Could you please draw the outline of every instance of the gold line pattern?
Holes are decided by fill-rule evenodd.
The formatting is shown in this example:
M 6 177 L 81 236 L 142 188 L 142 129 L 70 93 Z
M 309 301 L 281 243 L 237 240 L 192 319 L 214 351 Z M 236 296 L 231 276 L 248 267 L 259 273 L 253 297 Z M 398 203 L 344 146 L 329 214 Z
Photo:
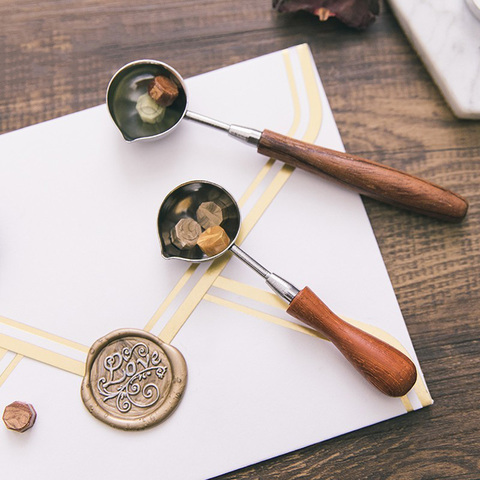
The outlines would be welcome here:
M 0 315 L 0 323 L 13 327 L 39 337 L 47 339 L 68 347 L 87 353 L 89 348 L 81 344 L 34 327 L 8 318 Z M 24 356 L 35 358 L 29 348 L 23 349 L 22 352 L 15 349 L 15 343 L 13 338 L 5 335 L 1 335 L 4 348 L 5 347 L 17 354 L 0 376 L 0 386 L 4 383 L 6 379 L 14 370 Z M 7 350 L 2 348 L 0 352 L 0 360 L 4 356 Z M 25 345 L 31 345 L 25 342 L 24 342 Z M 18 354 L 23 352 L 23 355 Z
M 196 270 L 199 264 L 193 264 L 189 266 L 189 267 L 169 294 L 146 325 L 144 328 L 147 331 L 151 331 L 158 321 L 163 314 L 171 303 L 176 297 L 183 288 L 188 281 Z
M 16 357 L 2 374 L 2 383 L 24 356 L 19 354 L 18 348 L 29 357 L 62 368 L 60 358 L 66 359 L 65 369 L 83 375 L 84 364 L 62 355 L 51 352 L 52 356 L 47 355 L 50 351 L 2 334 L 0 340 L 11 350 L 17 353 Z M 0 316 L 0 320 L 5 324 L 21 329 L 31 334 L 36 335 L 84 352 L 88 352 L 88 347 L 28 325 Z M 171 303 L 186 284 L 196 270 L 197 265 L 191 265 L 146 325 L 145 330 L 150 331 L 155 325 Z M 294 119 L 293 124 L 288 134 L 293 134 L 297 127 L 300 120 L 298 95 L 295 87 L 294 78 L 288 51 L 284 50 L 282 54 L 287 68 L 287 75 L 292 94 L 292 99 L 294 106 Z M 239 205 L 242 206 L 263 180 L 275 162 L 273 159 L 269 159 L 239 201 Z M 296 48 L 308 52 L 308 47 L 304 45 Z M 6 352 L 4 349 L 0 349 L 4 356 Z M 72 365 L 69 361 L 74 362 Z
M 217 278 L 223 270 L 231 257 L 231 255 L 225 255 L 219 259 L 215 260 L 198 282 L 161 332 L 159 336 L 164 342 L 170 343 L 181 328 Z M 307 45 L 301 45 L 296 48 L 302 67 L 304 77 L 309 74 L 312 78 L 305 79 L 307 94 L 311 110 L 308 127 L 304 139 L 308 141 L 314 141 L 320 129 L 322 117 L 320 96 L 316 82 Z M 237 243 L 241 244 L 263 214 L 290 176 L 294 170 L 291 166 L 284 165 L 274 178 L 269 186 L 243 221 Z M 294 115 L 294 119 L 288 135 L 294 135 L 293 129 L 298 127 L 299 107 L 298 95 L 293 75 L 293 68 L 289 58 L 289 51 L 285 50 L 283 54 L 295 109 L 298 115 Z
M 221 289 L 232 292 L 276 308 L 286 310 L 287 304 L 272 293 L 220 276 L 232 255 L 226 255 L 213 263 L 193 288 L 159 335 L 163 341 L 170 343 L 202 299 L 314 337 L 326 339 L 315 330 L 275 316 L 207 293 L 212 285 Z M 8 352 L 3 346 L 17 354 L 0 376 L 0 387 L 23 357 L 27 356 L 64 370 L 83 376 L 85 363 L 0 333 L 0 360 Z M 322 124 L 321 99 L 307 45 L 301 45 L 295 48 L 299 56 L 302 73 L 311 110 L 308 125 L 302 140 L 313 142 L 317 136 Z M 294 169 L 285 164 L 271 182 L 243 222 L 237 244 L 242 243 L 291 175 Z M 155 325 L 195 272 L 198 265 L 193 263 L 185 272 L 146 325 L 145 330 L 150 331 Z M 87 353 L 88 347 L 31 326 L 0 316 L 0 322 L 32 334 Z M 293 137 L 300 123 L 300 104 L 289 51 L 285 49 L 282 53 L 292 97 L 294 116 L 288 135 Z M 275 159 L 269 159 L 239 200 L 239 205 L 243 206 L 261 183 L 275 163 Z M 350 319 L 344 319 L 394 345 L 408 355 L 403 346 L 394 338 L 382 330 Z M 423 381 L 418 377 L 414 389 L 423 407 L 429 405 L 433 402 Z M 413 406 L 407 396 L 401 398 L 406 411 L 413 411 Z
M 414 409 L 410 401 L 407 396 L 403 396 L 402 398 L 401 396 L 401 400 L 407 412 L 410 412 L 414 410 Z
M 6 380 L 13 371 L 23 357 L 24 356 L 17 353 L 6 368 L 2 373 L 0 376 L 0 388 Z
M 258 310 L 206 293 L 204 299 L 212 303 L 238 311 L 292 330 L 328 341 L 327 339 L 315 330 Z M 376 327 L 341 316 L 343 320 L 375 336 L 392 345 L 410 358 L 409 354 L 400 342 L 386 332 Z M 415 384 L 413 388 L 423 407 L 424 406 L 432 405 L 433 401 L 422 379 L 418 376 Z M 400 398 L 407 412 L 414 411 L 413 406 L 406 395 Z M 241 295 L 247 291 L 242 289 L 236 293 Z M 256 299 L 261 298 L 256 295 Z M 263 293 L 269 294 L 268 291 Z
M 10 350 L 16 353 L 42 362 L 70 372 L 82 376 L 84 375 L 85 363 L 80 361 L 75 360 L 68 357 L 30 343 L 2 334 L 0 334 L 0 347 L 5 348 L 6 346 Z
M 161 305 L 147 324 L 144 329 L 147 331 L 151 331 L 172 302 L 177 296 L 191 277 L 198 267 L 198 264 L 191 264 L 185 273 L 180 279 Z M 239 202 L 238 201 L 240 207 L 244 205 L 248 199 L 254 192 L 273 165 L 275 160 L 271 159 L 268 160 L 259 173 L 243 195 Z
M 297 131 L 300 123 L 301 115 L 301 109 L 297 86 L 295 81 L 293 68 L 290 56 L 290 52 L 287 50 L 283 50 L 282 55 L 284 62 L 290 90 L 291 94 L 293 109 L 293 117 L 292 124 L 286 136 L 293 136 Z M 296 49 L 299 54 L 304 59 L 306 54 L 308 58 L 308 47 L 305 45 L 301 45 Z
M 304 141 L 311 143 L 315 141 L 319 133 L 323 119 L 322 110 L 322 104 L 320 96 L 320 92 L 316 80 L 315 72 L 313 66 L 313 60 L 310 55 L 309 50 L 306 44 L 304 44 L 297 47 L 300 58 L 300 63 L 306 87 L 306 90 L 310 107 L 310 118 L 306 133 L 303 137 Z
M 272 292 L 265 291 L 259 288 L 251 286 L 247 284 L 221 276 L 219 276 L 214 282 L 213 286 L 232 293 L 238 294 L 251 299 L 265 304 L 271 306 L 285 310 L 288 308 L 288 303 Z
M 19 329 L 26 332 L 55 342 L 60 344 L 80 351 L 88 354 L 89 347 L 85 346 L 81 344 L 56 335 L 50 333 L 45 331 L 20 322 L 12 320 L 6 317 L 0 316 L 0 323 Z
M 263 167 L 259 173 L 254 180 L 247 189 L 238 202 L 239 207 L 243 207 L 248 199 L 254 192 L 268 173 L 276 161 L 273 159 L 269 159 Z
M 296 132 L 300 122 L 300 102 L 295 82 L 291 61 L 288 50 L 282 50 L 282 56 L 285 64 L 288 81 L 291 92 L 294 116 L 292 123 L 287 135 L 292 135 Z M 183 277 L 179 281 L 147 324 L 144 330 L 151 331 L 171 303 L 176 297 L 196 269 L 198 265 L 192 264 Z M 253 181 L 249 186 L 238 202 L 239 206 L 242 208 L 250 197 L 259 186 L 274 164 L 275 160 L 270 158 L 262 168 Z M 171 335 L 168 329 L 166 332 L 163 332 L 159 335 L 165 337 Z M 302 45 L 308 51 L 307 47 Z
M 144 329 L 147 331 L 151 331 L 172 302 L 177 296 L 186 284 L 198 267 L 198 264 L 191 264 L 190 266 L 172 290 L 147 324 Z M 271 159 L 268 160 L 259 173 L 243 195 L 239 202 L 238 201 L 240 207 L 244 205 L 248 199 L 254 192 L 273 165 L 275 160 Z
M 272 296 L 277 297 L 270 292 L 236 281 L 231 280 L 224 277 L 220 277 L 215 281 L 214 286 L 222 289 L 285 311 L 287 304 L 281 300 L 274 302 Z M 211 295 L 208 300 L 223 305 L 249 314 L 288 328 L 325 339 L 315 331 L 309 328 L 302 327 L 295 323 L 281 319 L 277 317 L 263 313 L 247 307 L 244 308 L 236 303 L 221 299 L 221 303 Z M 411 358 L 404 346 L 394 337 L 387 332 L 377 327 L 339 315 L 342 319 L 359 328 L 377 337 L 390 344 Z M 433 401 L 422 378 L 419 375 L 413 388 L 423 406 L 431 405 Z M 406 396 L 401 398 L 407 411 L 414 410 Z
M 275 324 L 298 332 L 326 340 L 321 334 L 309 327 L 297 324 L 281 318 L 244 305 L 209 294 L 204 295 L 204 300 L 235 310 Z

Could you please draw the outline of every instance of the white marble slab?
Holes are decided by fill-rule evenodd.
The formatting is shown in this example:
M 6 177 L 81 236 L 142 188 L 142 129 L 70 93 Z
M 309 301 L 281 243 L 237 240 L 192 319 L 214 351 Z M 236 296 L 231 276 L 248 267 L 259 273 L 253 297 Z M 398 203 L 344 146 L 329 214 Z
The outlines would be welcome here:
M 474 15 L 475 3 L 471 1 L 470 9 L 465 0 L 388 0 L 400 24 L 448 102 L 455 115 L 461 118 L 474 119 L 480 118 L 480 20 Z

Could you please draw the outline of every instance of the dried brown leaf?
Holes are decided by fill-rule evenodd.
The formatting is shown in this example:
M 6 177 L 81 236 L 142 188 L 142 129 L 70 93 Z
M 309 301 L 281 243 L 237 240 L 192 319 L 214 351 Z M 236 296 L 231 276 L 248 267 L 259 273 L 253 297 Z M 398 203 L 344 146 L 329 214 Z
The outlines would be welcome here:
M 273 0 L 273 8 L 279 12 L 295 12 L 300 10 L 304 10 L 318 16 L 320 20 L 325 20 L 329 17 L 334 16 L 347 25 L 359 29 L 365 29 L 375 21 L 376 17 L 379 13 L 379 0 Z

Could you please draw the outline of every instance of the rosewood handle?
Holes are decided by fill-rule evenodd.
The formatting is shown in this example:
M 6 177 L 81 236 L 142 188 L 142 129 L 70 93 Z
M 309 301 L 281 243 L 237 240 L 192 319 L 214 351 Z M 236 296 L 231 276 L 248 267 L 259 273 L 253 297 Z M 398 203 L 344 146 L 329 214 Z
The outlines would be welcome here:
M 448 190 L 412 175 L 378 163 L 345 153 L 306 143 L 268 130 L 264 130 L 258 144 L 258 152 L 265 155 L 282 161 L 289 165 L 300 168 L 328 179 L 333 180 L 362 194 L 395 206 L 401 207 L 415 212 L 451 222 L 460 222 L 466 215 L 468 208 L 468 202 L 460 196 Z
M 417 377 L 417 372 L 414 364 L 407 356 L 390 345 L 344 321 L 331 311 L 309 288 L 305 287 L 295 297 L 287 310 L 289 314 L 308 325 L 319 332 L 333 343 L 353 366 L 372 384 L 384 394 L 395 397 L 404 396 L 413 386 Z

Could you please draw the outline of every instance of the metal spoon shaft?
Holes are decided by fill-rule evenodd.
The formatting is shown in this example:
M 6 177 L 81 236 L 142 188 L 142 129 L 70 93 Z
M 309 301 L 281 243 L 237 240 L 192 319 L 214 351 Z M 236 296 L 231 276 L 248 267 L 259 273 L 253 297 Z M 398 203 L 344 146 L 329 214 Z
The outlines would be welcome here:
M 230 249 L 236 256 L 265 279 L 268 286 L 278 295 L 290 304 L 299 292 L 299 290 L 289 282 L 274 273 L 270 272 L 241 249 L 237 245 L 233 244 Z
M 185 117 L 195 121 L 218 129 L 223 130 L 228 132 L 230 125 L 228 124 L 211 118 L 191 111 L 186 111 Z
M 233 244 L 230 249 L 236 256 L 265 279 L 272 273 L 265 268 L 255 260 L 239 247 L 237 245 Z
M 229 124 L 208 117 L 191 111 L 186 111 L 185 116 L 187 118 L 203 124 L 226 132 L 235 138 L 255 146 L 258 146 L 262 133 L 260 131 L 239 125 Z

